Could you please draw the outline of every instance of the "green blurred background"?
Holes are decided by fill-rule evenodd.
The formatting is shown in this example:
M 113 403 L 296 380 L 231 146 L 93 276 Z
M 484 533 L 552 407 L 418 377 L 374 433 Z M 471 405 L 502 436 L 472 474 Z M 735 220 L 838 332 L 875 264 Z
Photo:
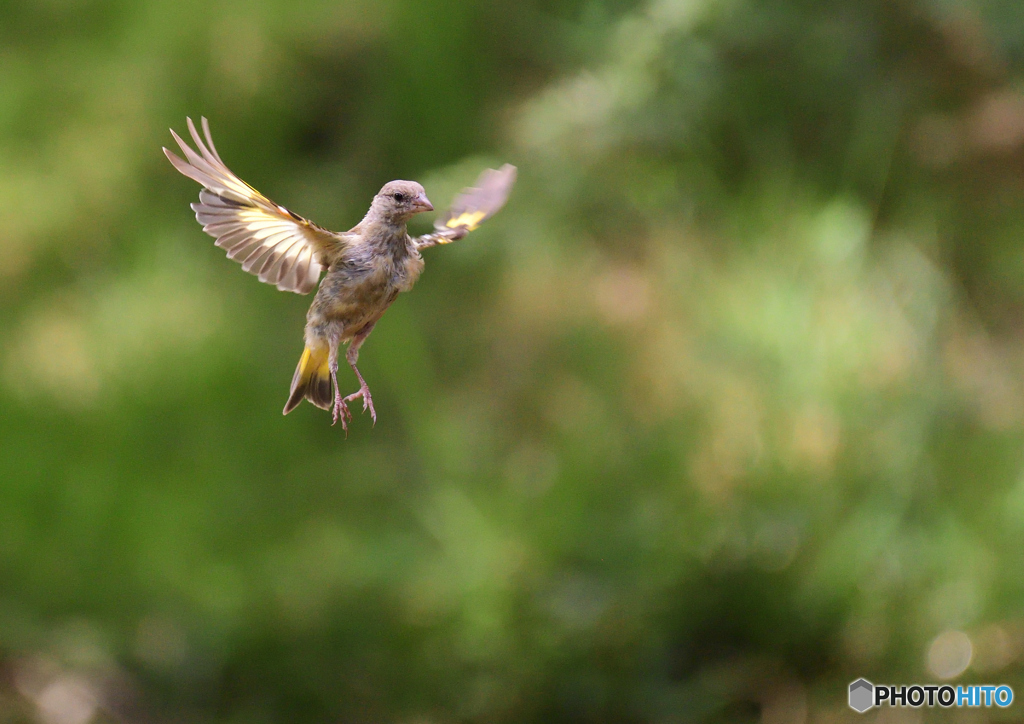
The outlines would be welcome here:
M 1024 4 L 1017 0 L 487 0 L 205 1 L 0 0 L 0 723 L 179 722 L 630 722 L 1014 721 L 1022 710 L 885 711 L 860 718 L 845 705 L 849 681 L 1009 683 L 1024 697 Z M 361 368 L 375 394 L 379 423 L 358 414 L 348 439 L 310 404 L 281 417 L 310 299 L 282 293 L 239 271 L 198 227 L 188 207 L 199 187 L 173 170 L 160 151 L 187 116 L 208 116 L 220 153 L 235 172 L 276 201 L 335 230 L 355 225 L 378 187 L 394 177 L 420 180 L 439 209 L 486 166 L 514 162 L 521 178 L 505 211 L 466 239 L 430 252 L 417 289 L 396 301 L 362 351 Z

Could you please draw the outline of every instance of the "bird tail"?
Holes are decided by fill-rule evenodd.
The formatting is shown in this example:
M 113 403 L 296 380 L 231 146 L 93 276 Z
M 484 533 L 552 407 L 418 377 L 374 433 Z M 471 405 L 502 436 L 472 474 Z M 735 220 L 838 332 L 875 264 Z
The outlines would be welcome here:
M 307 344 L 301 356 L 293 377 L 289 398 L 283 410 L 283 414 L 287 414 L 300 404 L 303 398 L 323 409 L 330 409 L 333 400 L 331 379 L 329 367 L 329 351 L 327 345 L 311 347 Z

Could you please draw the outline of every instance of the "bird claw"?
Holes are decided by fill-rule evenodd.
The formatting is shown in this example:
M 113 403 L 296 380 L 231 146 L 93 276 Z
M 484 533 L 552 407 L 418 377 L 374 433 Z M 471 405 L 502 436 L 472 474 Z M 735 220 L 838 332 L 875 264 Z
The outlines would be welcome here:
M 348 423 L 351 419 L 352 415 L 346 403 L 346 400 L 337 395 L 335 401 L 333 408 L 333 419 L 332 426 L 336 424 L 340 420 L 347 437 L 348 429 Z
M 358 391 L 344 398 L 343 403 L 347 403 L 362 397 L 364 412 L 369 411 L 374 426 L 376 422 L 376 413 L 373 404 L 371 395 L 368 387 L 362 386 Z

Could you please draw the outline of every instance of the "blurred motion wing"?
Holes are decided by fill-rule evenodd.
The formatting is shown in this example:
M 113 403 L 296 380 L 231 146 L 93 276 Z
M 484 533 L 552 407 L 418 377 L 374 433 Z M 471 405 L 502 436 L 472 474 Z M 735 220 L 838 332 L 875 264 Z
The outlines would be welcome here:
M 517 168 L 510 164 L 505 164 L 498 170 L 486 169 L 477 180 L 476 186 L 464 189 L 453 201 L 448 211 L 435 221 L 435 233 L 428 236 L 435 238 L 432 243 L 447 243 L 463 237 L 467 233 L 474 230 L 484 221 L 499 211 L 507 200 L 516 178 Z
M 342 237 L 307 220 L 268 199 L 236 176 L 222 161 L 213 144 L 206 118 L 201 119 L 206 144 L 200 137 L 190 117 L 187 122 L 192 138 L 199 150 L 198 154 L 171 129 L 172 134 L 187 159 L 183 160 L 164 147 L 164 152 L 178 171 L 201 184 L 200 202 L 190 204 L 205 232 L 217 239 L 216 245 L 225 249 L 230 258 L 242 264 L 243 270 L 255 275 L 263 282 L 276 285 L 280 290 L 306 294 L 316 287 L 321 271 L 324 254 L 344 244 Z

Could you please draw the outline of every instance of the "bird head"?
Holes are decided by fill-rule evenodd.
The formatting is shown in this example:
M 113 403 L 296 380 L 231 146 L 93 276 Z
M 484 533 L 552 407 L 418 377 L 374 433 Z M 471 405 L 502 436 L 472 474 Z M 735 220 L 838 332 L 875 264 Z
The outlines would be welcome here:
M 398 180 L 387 183 L 375 197 L 371 209 L 388 221 L 395 221 L 404 222 L 416 214 L 426 211 L 432 211 L 433 207 L 428 199 L 422 186 L 417 182 Z

